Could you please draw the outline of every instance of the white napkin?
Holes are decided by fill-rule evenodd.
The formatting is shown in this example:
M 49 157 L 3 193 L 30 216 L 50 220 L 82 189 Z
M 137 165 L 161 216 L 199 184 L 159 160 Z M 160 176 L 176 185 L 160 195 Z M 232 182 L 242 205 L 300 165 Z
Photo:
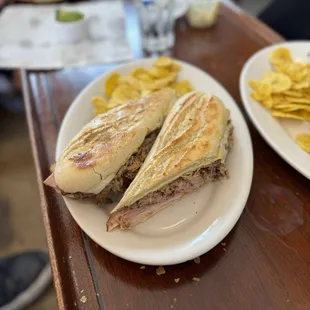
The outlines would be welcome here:
M 124 15 L 123 4 L 119 0 L 102 2 L 89 3 L 38 5 L 19 5 L 7 7 L 0 15 L 0 67 L 5 68 L 52 69 L 67 67 L 89 65 L 128 60 L 133 57 L 127 41 L 124 22 Z M 70 23 L 60 23 L 55 21 L 55 10 L 60 9 L 81 11 L 85 16 L 82 21 Z

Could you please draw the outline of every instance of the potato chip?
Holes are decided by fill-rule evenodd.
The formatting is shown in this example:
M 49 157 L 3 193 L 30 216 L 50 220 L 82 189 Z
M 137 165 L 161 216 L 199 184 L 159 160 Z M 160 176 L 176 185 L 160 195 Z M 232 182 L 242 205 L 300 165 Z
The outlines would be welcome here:
M 289 104 L 289 103 L 286 99 L 284 95 L 280 94 L 272 94 L 271 98 L 273 102 L 273 106 L 276 106 L 280 104 Z
M 102 106 L 107 104 L 107 100 L 104 97 L 100 96 L 96 96 L 92 97 L 92 100 L 91 100 L 94 105 L 102 105 Z
M 300 82 L 304 80 L 308 79 L 308 69 L 304 64 L 300 63 L 283 63 L 283 64 L 276 66 L 275 67 L 277 71 L 282 73 L 288 76 L 292 81 L 296 82 Z
M 310 99 L 305 98 L 301 98 L 291 97 L 286 96 L 286 100 L 293 103 L 301 103 L 310 104 Z
M 159 89 L 160 89 L 158 85 L 156 84 L 158 80 L 152 81 L 154 82 L 139 80 L 139 84 L 140 88 L 142 91 L 147 90 L 153 92 L 151 91 L 155 91 Z
M 273 72 L 269 72 L 265 74 L 262 79 L 261 82 L 265 83 L 271 86 L 272 93 L 280 93 L 284 91 L 289 90 L 292 85 L 292 82 L 290 78 L 284 74 L 280 73 Z
M 262 100 L 261 102 L 263 106 L 267 109 L 271 109 L 273 106 L 273 102 L 272 98 L 267 98 L 269 99 Z
M 295 104 L 289 103 L 291 104 L 281 105 L 280 105 L 275 108 L 280 109 L 281 106 L 283 106 L 281 107 L 287 111 L 294 111 L 301 110 L 310 112 L 310 105 L 300 104 Z
M 157 78 L 162 78 L 168 76 L 170 74 L 170 70 L 167 68 L 158 68 L 154 67 L 154 68 L 149 69 L 148 72 L 152 77 Z
M 103 113 L 110 109 L 128 102 L 144 97 L 157 90 L 167 87 L 171 84 L 176 88 L 176 92 L 180 95 L 192 91 L 191 85 L 188 81 L 176 82 L 181 66 L 170 58 L 163 55 L 154 61 L 152 68 L 147 68 L 139 67 L 132 70 L 129 75 L 121 76 L 116 72 L 110 73 L 107 77 L 104 84 L 104 92 L 109 99 L 108 103 L 103 97 L 98 97 L 93 100 L 95 114 Z
M 252 92 L 250 95 L 253 99 L 260 102 L 261 100 L 262 102 L 262 98 L 255 92 Z
M 305 111 L 310 112 L 310 105 L 306 104 L 308 105 L 304 104 L 294 104 L 294 107 L 299 108 L 297 109 Z
M 119 86 L 118 86 L 112 94 L 111 100 L 112 99 L 114 100 L 112 101 L 118 102 L 121 104 L 126 103 L 130 101 L 135 100 L 140 98 L 140 92 L 136 90 L 136 89 L 129 85 L 124 84 Z
M 268 99 L 271 95 L 272 91 L 272 89 L 271 85 L 268 84 L 260 81 L 249 80 L 248 83 L 252 88 L 254 91 L 255 92 L 251 94 L 252 98 L 259 101 L 262 100 Z
M 173 72 L 168 75 L 168 76 L 158 79 L 155 80 L 151 82 L 144 81 L 140 80 L 139 82 L 141 89 L 144 89 L 152 91 L 158 90 L 168 86 L 168 84 L 175 81 L 177 76 L 177 73 Z
M 97 116 L 97 115 L 102 114 L 108 111 L 108 108 L 103 109 L 97 106 L 94 106 L 93 113 L 93 114 Z
M 141 96 L 142 97 L 144 97 L 148 95 L 153 91 L 145 89 L 143 91 L 142 89 Z
M 118 81 L 117 85 L 119 85 L 117 86 L 125 84 L 129 85 L 137 90 L 141 90 L 141 88 L 139 82 L 135 77 L 129 76 L 121 76 Z
M 257 97 L 257 93 L 253 92 L 252 94 L 251 92 L 251 97 L 255 100 L 262 104 L 264 108 L 269 109 L 271 109 L 273 106 L 273 102 L 271 97 L 262 100 L 258 95 Z
M 140 74 L 148 74 L 148 70 L 144 68 L 140 67 L 133 69 L 130 73 L 130 75 L 134 77 Z
M 120 78 L 120 74 L 116 72 L 112 72 L 114 73 L 109 74 L 105 82 L 104 86 L 104 90 L 105 94 L 110 98 L 117 85 L 118 79 Z
M 190 85 L 189 81 L 185 80 L 184 81 L 176 82 L 170 84 L 169 86 L 175 90 L 177 96 L 181 96 L 191 91 L 192 91 L 192 89 Z
M 310 88 L 306 88 L 308 89 L 295 90 L 301 93 L 302 95 L 302 97 L 306 98 L 310 98 Z
M 284 91 L 283 94 L 287 96 L 296 97 L 302 97 L 303 95 L 302 93 L 295 90 L 286 90 L 288 91 Z
M 94 96 L 91 101 L 94 106 L 94 114 L 97 115 L 106 112 L 108 109 L 108 103 L 105 98 L 104 98 L 100 96 Z
M 310 84 L 309 85 L 309 81 L 305 80 L 304 81 L 293 83 L 292 88 L 292 89 L 297 90 L 307 88 L 309 88 Z
M 275 106 L 274 105 L 274 110 L 278 111 L 282 110 L 280 111 L 287 112 L 292 111 L 291 109 L 293 105 L 292 105 L 288 103 L 282 103 L 284 104 L 279 104 Z
M 299 146 L 304 150 L 309 153 L 310 153 L 310 134 L 304 133 L 300 134 L 299 133 L 296 137 L 296 141 Z
M 288 102 L 289 103 L 285 103 L 274 106 L 274 109 L 279 110 L 283 110 L 287 112 L 293 111 L 302 110 L 310 112 L 310 105 L 300 104 L 295 104 Z
M 299 120 L 310 120 L 310 113 L 302 111 L 292 112 L 285 112 L 276 110 L 272 110 L 272 115 L 279 118 L 287 118 Z
M 116 107 L 121 105 L 121 103 L 112 99 L 108 102 L 107 108 L 108 106 L 108 109 L 112 109 Z
M 170 83 L 175 81 L 177 77 L 177 73 L 175 72 L 171 72 L 169 75 L 163 78 L 156 80 L 155 82 L 157 89 L 161 89 L 169 85 L 167 84 L 171 84 Z
M 131 76 L 139 80 L 148 81 L 153 81 L 153 77 L 149 74 L 148 70 L 144 68 L 137 68 L 133 70 L 132 69 Z
M 150 82 L 154 80 L 151 75 L 147 74 L 139 74 L 135 77 L 139 80 L 146 81 L 148 81 Z
M 153 64 L 156 67 L 169 67 L 173 62 L 171 58 L 164 56 L 159 57 Z
M 274 50 L 273 50 L 271 54 L 270 55 L 269 59 L 272 64 L 281 64 L 285 62 L 292 62 L 291 56 L 289 50 L 285 48 L 278 48 Z
M 171 70 L 176 72 L 180 71 L 181 67 L 180 65 L 174 62 L 170 65 L 170 68 Z

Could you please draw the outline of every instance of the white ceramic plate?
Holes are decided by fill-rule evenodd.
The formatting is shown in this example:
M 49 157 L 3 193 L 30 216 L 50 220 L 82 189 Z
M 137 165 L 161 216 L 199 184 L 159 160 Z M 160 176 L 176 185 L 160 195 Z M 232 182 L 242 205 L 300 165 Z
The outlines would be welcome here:
M 89 201 L 80 201 L 64 198 L 67 205 L 72 215 L 81 228 L 99 245 L 118 256 L 131 261 L 144 264 L 159 265 L 166 265 L 180 263 L 194 258 L 208 251 L 216 245 L 228 234 L 235 224 L 243 211 L 250 190 L 253 170 L 253 158 L 251 141 L 247 126 L 242 115 L 233 99 L 223 87 L 209 75 L 197 68 L 182 62 L 178 62 L 182 67 L 179 77 L 183 79 L 189 79 L 194 88 L 219 96 L 231 112 L 232 122 L 235 127 L 235 143 L 231 152 L 228 157 L 228 166 L 230 174 L 230 180 L 209 184 L 170 207 L 164 210 L 146 222 L 137 226 L 132 231 L 121 231 L 117 230 L 107 233 L 105 226 L 109 213 L 113 206 L 109 205 L 99 207 Z M 92 119 L 92 108 L 90 102 L 92 97 L 101 93 L 103 83 L 107 74 L 99 77 L 87 86 L 74 101 L 68 111 L 63 121 L 58 138 L 56 156 L 57 158 L 66 145 L 81 128 Z M 153 59 L 143 59 L 138 61 L 123 65 L 113 70 L 126 75 L 135 67 L 150 67 Z
M 310 156 L 295 143 L 295 138 L 296 134 L 306 132 L 310 133 L 310 121 L 304 121 L 285 119 L 277 119 L 272 117 L 270 113 L 254 100 L 250 96 L 250 88 L 246 82 L 250 79 L 260 79 L 264 73 L 272 70 L 268 60 L 269 55 L 274 48 L 279 47 L 285 47 L 289 49 L 295 61 L 305 61 L 309 62 L 310 42 L 295 42 L 287 43 L 288 42 L 267 47 L 254 54 L 245 64 L 241 73 L 240 80 L 240 89 L 242 100 L 246 110 L 257 129 L 269 145 L 285 160 L 293 167 L 310 180 Z

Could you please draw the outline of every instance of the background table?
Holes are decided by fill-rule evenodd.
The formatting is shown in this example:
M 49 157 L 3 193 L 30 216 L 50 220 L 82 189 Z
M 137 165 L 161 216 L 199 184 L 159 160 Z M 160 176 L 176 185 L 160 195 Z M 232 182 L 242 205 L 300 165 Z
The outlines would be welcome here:
M 128 309 L 211 309 L 248 309 L 255 310 L 278 309 L 310 309 L 310 222 L 309 212 L 310 206 L 309 181 L 290 167 L 265 143 L 249 122 L 254 148 L 255 164 L 253 186 L 244 212 L 235 228 L 223 242 L 201 258 L 201 263 L 197 264 L 192 261 L 180 265 L 167 267 L 165 275 L 157 276 L 155 267 L 147 266 L 143 269 L 138 265 L 116 257 L 98 246 L 87 237 L 72 219 L 61 197 L 50 188 L 43 186 L 42 182 L 49 174 L 49 165 L 54 162 L 55 147 L 58 129 L 65 113 L 72 101 L 84 86 L 111 67 L 110 65 L 39 73 L 23 72 L 23 83 L 27 115 L 42 203 L 42 207 L 57 297 L 60 309 L 115 309 L 119 310 Z M 207 30 L 190 29 L 184 20 L 178 21 L 176 29 L 176 44 L 173 52 L 175 57 L 193 64 L 208 72 L 223 84 L 241 106 L 238 87 L 240 71 L 244 63 L 254 52 L 267 45 L 281 40 L 281 38 L 256 20 L 230 4 L 222 4 L 218 22 L 214 28 Z M 127 23 L 131 25 L 127 35 L 136 57 L 142 57 L 133 7 L 127 3 Z M 200 278 L 200 282 L 193 282 L 192 277 Z M 174 282 L 175 278 L 180 278 L 179 284 Z

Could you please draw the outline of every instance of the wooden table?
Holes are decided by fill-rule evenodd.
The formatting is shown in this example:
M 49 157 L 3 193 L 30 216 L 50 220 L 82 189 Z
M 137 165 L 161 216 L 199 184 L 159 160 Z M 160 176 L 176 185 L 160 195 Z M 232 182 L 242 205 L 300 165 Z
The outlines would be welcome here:
M 200 265 L 192 261 L 180 265 L 167 267 L 165 275 L 159 276 L 155 273 L 155 267 L 148 266 L 142 271 L 138 265 L 116 257 L 98 246 L 84 234 L 71 217 L 61 197 L 51 189 L 42 185 L 42 181 L 49 175 L 49 165 L 54 162 L 55 147 L 58 129 L 69 105 L 84 86 L 111 67 L 112 65 L 38 73 L 23 72 L 24 95 L 30 134 L 40 190 L 42 207 L 59 309 L 117 309 L 160 310 L 169 309 L 218 309 L 255 310 L 310 309 L 310 206 L 309 181 L 289 166 L 268 146 L 249 122 L 254 147 L 255 165 L 252 189 L 244 212 L 235 228 L 223 242 L 202 257 Z M 240 71 L 246 60 L 255 52 L 265 46 L 280 41 L 280 37 L 269 29 L 231 4 L 222 5 L 218 23 L 214 28 L 207 30 L 190 29 L 183 19 L 177 23 L 174 56 L 202 68 L 221 82 L 237 101 L 242 109 L 238 87 Z M 142 57 L 133 7 L 126 5 L 127 21 L 131 26 L 128 36 L 136 58 Z M 192 277 L 200 278 L 200 282 L 193 282 Z M 175 283 L 175 278 L 180 278 L 180 283 Z

